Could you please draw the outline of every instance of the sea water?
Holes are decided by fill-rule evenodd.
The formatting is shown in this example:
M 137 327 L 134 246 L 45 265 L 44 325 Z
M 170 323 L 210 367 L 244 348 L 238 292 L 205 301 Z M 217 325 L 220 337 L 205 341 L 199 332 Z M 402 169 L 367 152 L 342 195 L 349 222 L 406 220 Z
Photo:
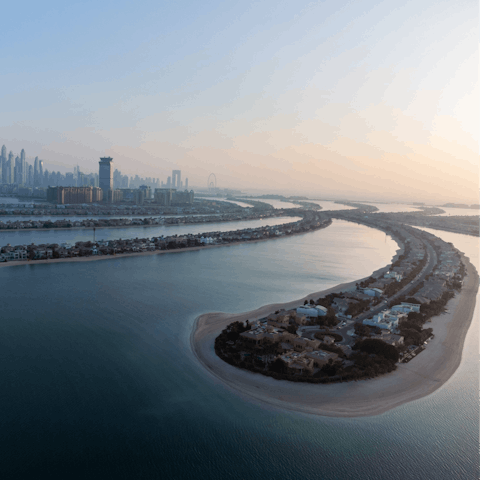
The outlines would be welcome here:
M 389 263 L 398 246 L 386 234 L 361 225 L 335 220 L 329 228 L 304 235 L 201 251 L 83 263 L 42 264 L 0 268 L 2 303 L 0 323 L 0 363 L 1 367 L 0 414 L 1 478 L 74 478 L 251 479 L 478 479 L 478 320 L 469 332 L 462 365 L 446 385 L 429 396 L 378 416 L 358 418 L 330 418 L 285 411 L 245 400 L 216 380 L 195 360 L 189 341 L 194 321 L 199 314 L 215 311 L 238 312 L 250 310 L 265 304 L 292 300 L 346 281 L 356 280 Z M 476 248 L 473 241 L 458 248 Z

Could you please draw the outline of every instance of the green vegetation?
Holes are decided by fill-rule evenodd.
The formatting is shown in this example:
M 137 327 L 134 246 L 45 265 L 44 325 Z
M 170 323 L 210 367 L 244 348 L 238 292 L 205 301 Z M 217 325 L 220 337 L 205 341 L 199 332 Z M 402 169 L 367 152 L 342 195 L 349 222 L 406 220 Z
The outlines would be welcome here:
M 394 363 L 398 362 L 399 358 L 399 352 L 394 346 L 390 345 L 383 341 L 379 339 L 366 339 L 357 341 L 353 347 L 353 350 L 358 350 L 365 353 L 372 354 L 383 357 L 387 360 Z
M 345 315 L 350 315 L 353 317 L 357 316 L 370 308 L 371 300 L 367 299 L 363 300 L 353 301 L 350 301 L 348 309 L 345 311 Z

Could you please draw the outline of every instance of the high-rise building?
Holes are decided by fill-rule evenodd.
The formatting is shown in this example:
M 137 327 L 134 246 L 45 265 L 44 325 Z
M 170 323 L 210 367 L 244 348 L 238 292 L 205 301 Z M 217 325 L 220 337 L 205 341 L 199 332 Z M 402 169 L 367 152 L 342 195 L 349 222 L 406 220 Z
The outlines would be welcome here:
M 34 166 L 34 186 L 38 186 L 40 185 L 39 178 L 39 161 L 38 157 L 39 156 L 35 157 Z
M 154 195 L 154 199 L 155 203 L 156 203 L 163 206 L 170 206 L 172 202 L 174 190 L 169 188 L 158 188 L 160 189 L 155 189 Z
M 188 190 L 188 178 L 186 178 L 185 181 L 185 190 Z
M 175 188 L 180 189 L 181 187 L 181 171 L 179 170 L 173 170 L 172 173 L 172 188 Z
M 6 183 L 6 174 L 4 173 L 6 168 L 7 158 L 7 150 L 5 145 L 3 145 L 1 150 L 0 163 L 0 183 Z
M 26 184 L 27 176 L 26 161 L 26 157 L 25 150 L 23 149 L 21 150 L 20 159 L 19 180 L 19 184 L 23 184 L 24 185 Z
M 34 170 L 32 165 L 29 165 L 28 168 L 27 183 L 29 186 L 33 186 L 34 184 Z
M 92 202 L 95 203 L 101 202 L 103 199 L 103 191 L 101 188 L 97 187 L 93 187 L 92 190 Z
M 120 171 L 117 169 L 115 169 L 113 175 L 113 185 L 114 189 L 117 189 L 121 187 L 121 180 L 122 176 Z
M 13 184 L 14 182 L 15 162 L 14 155 L 12 151 L 9 152 L 9 153 L 7 165 L 7 179 L 6 183 L 9 184 Z
M 99 187 L 103 190 L 104 194 L 103 196 L 105 200 L 108 199 L 108 191 L 113 189 L 113 159 L 110 157 L 101 157 L 99 163 Z

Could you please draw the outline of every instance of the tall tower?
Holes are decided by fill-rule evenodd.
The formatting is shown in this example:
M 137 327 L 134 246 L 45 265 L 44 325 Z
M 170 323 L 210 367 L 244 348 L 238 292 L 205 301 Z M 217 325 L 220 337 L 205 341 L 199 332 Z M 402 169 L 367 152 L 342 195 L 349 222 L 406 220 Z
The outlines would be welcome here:
M 26 178 L 27 174 L 26 169 L 26 157 L 25 150 L 23 149 L 21 150 L 20 159 L 19 179 L 19 183 L 25 185 L 26 183 Z
M 6 183 L 6 174 L 4 173 L 6 168 L 7 158 L 7 150 L 5 145 L 3 145 L 1 150 L 0 163 L 0 183 Z
M 9 152 L 9 153 L 7 165 L 7 176 L 6 183 L 9 184 L 13 184 L 14 182 L 14 173 L 15 163 L 14 155 L 12 151 Z
M 108 191 L 113 189 L 113 159 L 110 157 L 101 157 L 99 163 L 99 186 L 103 191 L 105 201 L 108 199 Z
M 44 178 L 43 165 L 43 161 L 41 160 L 39 160 L 39 185 L 40 187 L 45 186 L 44 183 Z
M 34 169 L 32 165 L 29 165 L 28 169 L 27 182 L 26 182 L 29 186 L 33 186 L 34 184 Z
M 34 186 L 39 186 L 39 161 L 38 157 L 39 156 L 35 157 L 34 166 L 34 180 L 33 182 Z

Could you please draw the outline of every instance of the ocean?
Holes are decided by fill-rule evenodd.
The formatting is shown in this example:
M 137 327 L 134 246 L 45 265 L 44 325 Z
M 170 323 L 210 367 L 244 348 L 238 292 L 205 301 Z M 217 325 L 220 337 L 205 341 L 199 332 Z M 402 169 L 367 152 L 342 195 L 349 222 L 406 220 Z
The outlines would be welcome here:
M 1 478 L 138 479 L 402 479 L 478 479 L 478 312 L 466 340 L 463 362 L 452 378 L 432 395 L 377 416 L 358 418 L 328 418 L 276 409 L 241 398 L 199 366 L 190 348 L 190 336 L 196 316 L 215 311 L 242 312 L 270 303 L 289 301 L 343 282 L 358 279 L 389 263 L 398 245 L 383 232 L 335 219 L 330 227 L 306 235 L 200 251 L 82 263 L 42 264 L 0 268 L 2 303 L 0 318 L 0 363 L 1 367 L 0 424 Z M 440 237 L 447 238 L 473 258 L 479 239 L 438 231 Z

